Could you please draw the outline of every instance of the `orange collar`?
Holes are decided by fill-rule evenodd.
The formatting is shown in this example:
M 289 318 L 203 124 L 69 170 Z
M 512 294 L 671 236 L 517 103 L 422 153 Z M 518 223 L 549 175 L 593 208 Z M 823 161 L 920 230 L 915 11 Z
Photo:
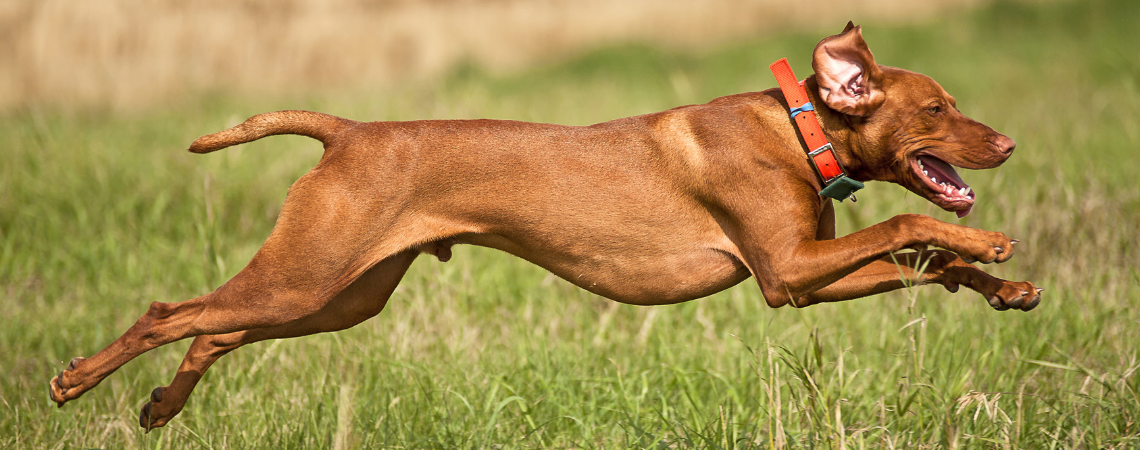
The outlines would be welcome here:
M 807 148 L 808 160 L 825 185 L 818 195 L 842 201 L 848 198 L 856 202 L 854 192 L 863 188 L 864 184 L 847 176 L 836 156 L 833 147 L 824 134 L 815 114 L 814 107 L 811 103 L 802 82 L 797 80 L 785 57 L 773 63 L 770 67 L 788 104 L 791 116 Z

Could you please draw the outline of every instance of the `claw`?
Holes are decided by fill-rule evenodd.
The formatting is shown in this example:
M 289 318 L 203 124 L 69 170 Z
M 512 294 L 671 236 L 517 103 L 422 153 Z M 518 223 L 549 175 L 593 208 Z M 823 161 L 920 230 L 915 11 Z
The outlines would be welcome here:
M 1015 245 L 1019 243 L 1020 241 L 1017 239 L 1011 239 L 1010 241 L 1011 245 Z
M 994 246 L 993 248 L 996 253 L 1000 254 L 1004 252 L 1004 249 L 1001 247 Z
M 1045 290 L 1042 288 L 1035 288 L 1036 292 L 1034 296 L 1028 300 L 1028 301 L 1022 309 L 1024 311 L 1029 311 L 1035 308 L 1040 302 L 1041 298 L 1041 293 Z
M 1010 300 L 1006 302 L 1006 305 L 1012 308 L 1020 308 L 1024 300 L 1024 296 L 1029 294 L 1025 291 L 1020 291 L 1021 295 Z
M 978 261 L 976 260 L 978 259 L 968 256 L 962 256 L 961 259 L 968 264 L 972 264 Z

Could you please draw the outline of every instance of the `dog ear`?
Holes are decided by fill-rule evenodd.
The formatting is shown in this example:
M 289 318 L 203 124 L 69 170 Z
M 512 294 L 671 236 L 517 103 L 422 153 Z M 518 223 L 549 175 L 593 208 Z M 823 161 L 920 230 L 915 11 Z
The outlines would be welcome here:
M 849 22 L 842 33 L 823 39 L 814 49 L 812 64 L 819 87 L 819 94 L 827 105 L 833 109 L 846 114 L 860 116 L 869 116 L 885 101 L 885 94 L 882 89 L 882 81 L 883 75 L 861 34 L 861 28 Z

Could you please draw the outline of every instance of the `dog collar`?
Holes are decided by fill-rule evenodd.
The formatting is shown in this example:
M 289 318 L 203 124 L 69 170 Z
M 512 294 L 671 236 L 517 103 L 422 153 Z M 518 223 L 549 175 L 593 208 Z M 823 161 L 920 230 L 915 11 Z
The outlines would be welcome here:
M 794 122 L 807 147 L 808 160 L 825 186 L 818 195 L 842 201 L 848 198 L 856 202 L 854 192 L 864 187 L 863 183 L 848 177 L 837 159 L 833 147 L 824 134 L 816 117 L 813 106 L 802 83 L 797 80 L 785 57 L 769 65 L 788 104 L 790 115 Z

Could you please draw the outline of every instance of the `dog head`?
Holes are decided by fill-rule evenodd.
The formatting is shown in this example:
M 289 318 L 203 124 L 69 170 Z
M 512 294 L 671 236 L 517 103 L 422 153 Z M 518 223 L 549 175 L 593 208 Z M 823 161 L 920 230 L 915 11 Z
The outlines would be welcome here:
M 927 199 L 945 210 L 956 212 L 959 217 L 965 216 L 974 204 L 975 194 L 956 172 L 955 167 L 970 169 L 985 169 L 997 167 L 1011 155 L 1015 145 L 1013 140 L 965 116 L 956 109 L 955 99 L 930 77 L 913 72 L 876 64 L 859 28 L 849 22 L 843 33 L 823 39 L 815 48 L 812 61 L 819 97 L 830 109 L 839 113 L 840 122 L 853 132 L 847 137 L 851 160 L 847 167 L 855 178 L 894 182 Z

